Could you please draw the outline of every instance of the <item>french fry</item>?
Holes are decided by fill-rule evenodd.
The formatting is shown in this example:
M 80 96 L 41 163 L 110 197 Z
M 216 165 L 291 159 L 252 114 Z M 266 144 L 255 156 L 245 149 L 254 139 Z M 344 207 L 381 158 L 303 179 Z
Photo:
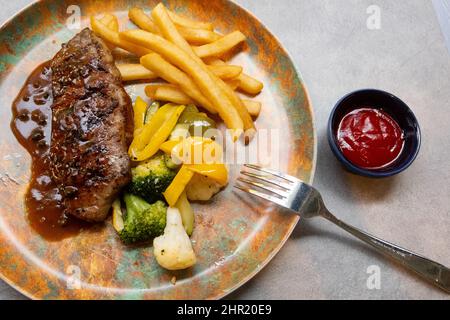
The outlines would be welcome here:
M 236 79 L 232 79 L 225 82 L 234 92 L 237 89 L 240 83 L 240 81 Z
M 185 105 L 190 104 L 195 104 L 192 100 L 181 91 L 177 91 L 172 88 L 168 87 L 162 87 L 158 88 L 155 94 L 155 99 L 163 101 L 167 101 Z
M 153 9 L 152 16 L 162 33 L 164 37 L 168 39 L 173 43 L 177 45 L 192 57 L 194 61 L 198 63 L 198 65 L 204 67 L 206 71 L 209 71 L 207 67 L 193 49 L 177 31 L 175 25 L 171 22 L 164 5 L 161 3 Z M 229 100 L 239 115 L 243 124 L 244 129 L 250 133 L 250 129 L 254 131 L 255 127 L 252 119 L 247 110 L 240 99 L 230 87 L 220 79 L 216 77 L 211 73 L 210 74 L 216 85 Z M 227 40 L 219 43 L 215 42 L 215 46 L 211 47 L 211 51 L 215 48 L 225 47 L 227 44 L 232 43 L 234 39 L 245 37 L 241 32 L 236 32 L 229 36 L 226 36 Z M 247 138 L 251 138 L 251 136 L 247 136 Z
M 222 89 L 238 113 L 243 123 L 244 130 L 250 134 L 250 130 L 256 130 L 253 120 L 245 106 L 242 101 L 230 86 L 225 83 L 220 79 L 217 82 L 218 86 Z M 246 139 L 251 139 L 253 135 L 247 135 Z
M 240 82 L 238 88 L 247 93 L 251 95 L 256 95 L 260 93 L 263 89 L 264 88 L 264 84 L 256 79 L 250 76 L 243 73 L 237 78 Z M 227 64 L 223 61 L 219 59 L 215 58 L 216 59 L 208 59 L 208 63 L 211 65 L 225 65 Z
M 220 79 L 213 74 L 203 62 L 195 53 L 191 46 L 187 42 L 180 34 L 171 20 L 163 4 L 161 3 L 152 10 L 152 16 L 163 36 L 168 39 L 179 48 L 180 54 L 185 54 L 189 58 L 191 63 L 194 68 L 190 74 L 193 78 L 197 77 L 197 81 L 209 78 L 210 87 L 206 86 L 201 81 L 197 83 L 202 91 L 207 97 L 215 105 L 218 112 L 229 128 L 241 130 L 254 129 L 253 121 L 237 95 L 234 92 L 231 88 Z M 239 122 L 239 127 L 229 126 L 229 121 L 224 118 L 229 117 L 232 113 L 236 123 Z M 235 131 L 233 139 L 236 140 L 238 136 Z M 199 78 L 199 73 L 203 75 Z M 216 107 L 216 103 L 221 105 Z M 211 90 L 205 93 L 205 90 Z M 225 110 L 224 106 L 228 106 Z M 221 99 L 216 99 L 221 96 Z
M 151 14 L 153 19 L 155 23 L 161 31 L 162 36 L 173 44 L 177 46 L 190 56 L 193 59 L 201 64 L 199 60 L 195 55 L 192 48 L 188 43 L 178 31 L 176 26 L 169 16 L 168 12 L 163 4 L 159 3 L 158 5 L 154 7 Z
M 147 54 L 151 53 L 151 50 L 120 38 L 119 33 L 112 30 L 98 20 L 92 16 L 91 19 L 91 26 L 94 33 L 101 37 L 101 38 L 114 45 L 139 56 L 143 56 Z
M 173 85 L 167 84 L 155 84 L 153 85 L 149 85 L 145 87 L 145 92 L 148 97 L 153 99 L 158 100 L 180 104 L 188 105 L 189 104 L 195 104 L 195 102 L 178 87 Z M 243 103 L 251 116 L 258 117 L 260 113 L 261 109 L 261 103 L 256 101 L 248 100 L 242 100 Z
M 100 22 L 107 26 L 110 29 L 115 32 L 119 32 L 119 25 L 117 17 L 115 15 L 107 13 L 100 20 Z
M 256 79 L 246 74 L 242 73 L 238 78 L 240 81 L 238 88 L 245 92 L 250 94 L 251 95 L 258 95 L 263 90 L 264 86 L 264 84 Z
M 203 29 L 197 29 L 185 27 L 178 26 L 177 28 L 181 34 L 189 43 L 196 44 L 207 44 L 215 41 L 221 38 L 221 36 L 215 32 Z M 148 15 L 140 8 L 135 8 L 129 9 L 129 17 L 132 22 L 142 29 L 156 34 L 160 34 L 158 27 Z
M 215 75 L 223 80 L 227 80 L 234 79 L 238 78 L 241 74 L 243 70 L 243 68 L 239 66 L 227 65 L 210 65 L 212 66 L 207 66 L 209 70 L 213 72 Z
M 131 9 L 130 8 L 128 15 L 131 21 L 135 24 L 140 28 L 144 30 L 152 33 L 159 34 L 159 31 L 157 26 L 156 25 L 148 15 L 140 8 L 135 7 Z
M 195 61 L 192 57 L 177 46 L 166 40 L 158 36 L 142 30 L 131 30 L 121 33 L 122 38 L 132 42 L 137 43 L 162 55 L 170 62 L 188 74 L 193 80 L 203 94 L 211 103 L 224 121 L 228 128 L 235 130 L 235 139 L 239 132 L 243 130 L 243 123 L 236 110 L 226 96 L 215 82 L 208 71 L 207 67 L 202 65 Z M 147 56 L 146 60 L 152 60 Z M 140 62 L 147 67 L 142 61 Z M 151 69 L 156 74 L 155 70 Z
M 238 88 L 247 93 L 253 95 L 257 95 L 262 91 L 264 86 L 263 83 L 252 77 L 243 73 L 242 73 L 237 77 L 240 82 Z M 171 28 L 170 32 L 166 32 L 164 36 L 187 52 L 193 49 L 192 48 L 188 48 L 182 42 L 176 35 L 174 37 L 175 30 Z M 231 38 L 236 37 L 236 41 L 243 38 L 245 41 L 245 36 L 241 34 L 237 33 L 233 33 L 221 39 L 222 40 L 219 44 L 215 43 L 216 48 L 226 44 L 230 40 L 235 40 Z M 153 9 L 152 16 L 155 12 L 160 18 L 160 24 L 164 25 L 166 29 L 171 27 L 167 27 L 170 25 L 167 21 L 162 21 L 161 16 L 162 18 L 164 14 L 160 12 L 165 7 L 161 4 Z M 207 51 L 209 50 L 213 51 L 214 47 L 209 47 L 202 46 L 194 49 L 195 52 L 197 50 L 201 51 L 203 50 Z M 227 65 L 219 59 L 212 59 L 212 65 Z M 173 20 L 172 16 L 169 11 L 167 11 L 169 16 Z M 228 36 L 228 39 L 223 40 Z M 199 49 L 203 47 L 205 49 Z M 232 41 L 230 42 L 232 45 Z M 213 45 L 213 43 L 209 45 Z
M 154 98 L 155 93 L 157 90 L 158 89 L 162 87 L 168 87 L 175 88 L 179 91 L 182 92 L 182 90 L 178 87 L 175 85 L 171 84 L 167 84 L 155 83 L 156 84 L 151 84 L 146 86 L 145 88 L 145 92 L 148 98 Z M 156 99 L 155 99 L 153 100 L 158 100 Z M 191 100 L 193 101 L 192 98 Z
M 117 17 L 111 14 L 106 13 L 100 20 L 100 22 L 107 26 L 110 29 L 115 32 L 118 32 L 119 30 L 119 26 Z M 115 45 L 107 41 L 105 41 L 108 47 L 112 50 L 115 48 Z
M 216 57 L 224 54 L 240 43 L 246 40 L 246 36 L 239 31 L 235 31 L 219 39 L 214 42 L 197 47 L 193 48 L 195 53 L 201 58 L 212 57 L 212 56 Z
M 117 67 L 121 74 L 123 82 L 124 81 L 148 80 L 153 80 L 158 78 L 158 76 L 143 66 L 139 64 L 119 64 L 121 65 L 117 65 Z
M 211 113 L 217 113 L 215 109 L 209 101 L 203 95 L 194 82 L 185 73 L 174 66 L 157 54 L 150 54 L 141 58 L 141 64 L 146 68 L 150 70 L 156 74 L 163 79 L 170 83 L 175 84 L 182 88 L 185 93 L 197 102 Z M 146 31 L 138 30 L 133 30 L 133 33 L 138 32 L 142 32 L 147 33 Z M 159 37 L 152 34 L 153 37 Z
M 156 100 L 158 100 L 154 98 L 155 93 L 160 85 L 158 84 L 154 84 L 150 85 L 147 85 L 145 88 L 145 92 L 146 96 L 152 99 Z M 179 89 L 180 91 L 182 90 L 180 89 Z
M 261 108 L 262 106 L 260 102 L 249 100 L 242 100 L 248 111 L 250 115 L 254 117 L 258 117 L 261 111 Z
M 181 16 L 171 11 L 167 10 L 168 13 L 171 19 L 176 25 L 189 28 L 200 29 L 210 30 L 211 31 L 215 29 L 211 23 L 207 23 L 195 21 L 192 20 Z
M 176 45 L 192 58 L 192 61 L 196 63 L 200 68 L 204 68 L 205 74 L 209 75 L 212 81 L 216 86 L 219 92 L 224 95 L 229 101 L 239 116 L 241 120 L 244 130 L 248 131 L 249 129 L 256 130 L 252 119 L 247 110 L 240 99 L 230 87 L 220 79 L 213 74 L 198 56 L 193 49 L 181 35 L 177 30 L 176 26 L 172 22 L 163 4 L 161 3 L 155 7 L 152 12 L 152 16 L 156 24 L 164 37 Z M 235 39 L 245 37 L 242 33 L 236 32 L 229 36 L 223 37 L 228 39 L 224 42 L 219 43 L 215 42 L 213 48 L 218 48 L 227 43 L 231 43 Z
M 170 85 L 150 85 L 145 88 L 146 95 L 151 98 L 155 100 L 165 101 L 184 105 L 195 104 L 194 100 L 193 100 L 180 89 L 178 87 Z
M 140 64 L 121 64 L 117 66 L 121 73 L 123 81 L 149 80 L 153 80 L 159 77 Z M 238 87 L 239 81 L 235 79 L 239 74 L 239 70 L 242 70 L 242 68 L 238 66 L 231 66 L 227 65 L 225 66 L 208 66 L 208 70 L 209 69 L 217 76 L 222 79 L 227 81 L 228 84 L 233 87 L 233 91 Z
M 202 45 L 206 44 L 211 43 L 221 38 L 221 35 L 212 31 L 202 29 L 198 29 L 183 27 L 177 27 L 180 33 L 189 43 L 198 45 Z

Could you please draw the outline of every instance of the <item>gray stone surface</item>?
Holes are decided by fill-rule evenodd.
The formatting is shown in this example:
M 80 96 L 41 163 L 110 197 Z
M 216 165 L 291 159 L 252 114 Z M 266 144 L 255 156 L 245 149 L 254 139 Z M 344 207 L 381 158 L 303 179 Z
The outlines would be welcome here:
M 450 115 L 450 58 L 431 2 L 423 0 L 396 1 L 390 0 L 238 0 L 241 4 L 260 18 L 288 49 L 300 70 L 311 94 L 316 116 L 319 143 L 317 172 L 314 186 L 322 191 L 328 205 L 339 217 L 363 229 L 450 266 L 450 140 L 449 135 Z M 371 250 L 325 221 L 302 221 L 284 248 L 264 270 L 246 285 L 228 297 L 234 299 L 448 299 L 449 297 Z M 330 110 L 340 97 L 353 90 L 368 87 L 380 88 L 396 94 L 412 107 L 421 124 L 423 132 L 423 145 L 419 158 L 408 171 L 397 177 L 377 181 L 359 177 L 344 172 L 331 154 L 326 141 L 326 124 Z M 381 30 L 369 30 L 366 25 L 368 7 L 375 3 L 381 10 Z M 381 290 L 368 290 L 367 285 L 367 268 L 374 265 L 381 269 Z M 0 22 L 31 1 L 17 0 L 3 4 L 0 14 Z M 0 281 L 0 299 L 21 299 L 21 295 Z
M 448 50 L 449 50 L 450 53 L 450 1 L 446 0 L 432 0 L 433 5 L 437 14 L 438 19 L 441 25 L 441 26 Z

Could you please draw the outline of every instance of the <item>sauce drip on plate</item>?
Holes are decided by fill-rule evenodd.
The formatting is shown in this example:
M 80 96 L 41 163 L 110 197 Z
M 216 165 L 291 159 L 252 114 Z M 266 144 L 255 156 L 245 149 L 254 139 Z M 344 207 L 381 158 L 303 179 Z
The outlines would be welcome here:
M 354 164 L 364 169 L 381 169 L 387 167 L 391 164 L 398 158 L 402 151 L 404 146 L 404 139 L 402 130 L 399 125 L 392 117 L 382 110 L 370 108 L 359 108 L 349 113 L 342 119 L 337 132 L 337 138 L 339 146 L 345 157 Z
M 25 201 L 29 221 L 33 229 L 46 239 L 52 241 L 60 240 L 78 234 L 82 228 L 87 228 L 88 224 L 65 215 L 61 206 L 62 195 L 52 180 L 52 174 L 48 168 L 48 156 L 51 140 L 52 111 L 51 107 L 53 102 L 52 89 L 52 74 L 49 61 L 35 69 L 26 82 L 12 106 L 13 118 L 11 125 L 14 134 L 22 146 L 28 151 L 32 158 L 31 178 Z

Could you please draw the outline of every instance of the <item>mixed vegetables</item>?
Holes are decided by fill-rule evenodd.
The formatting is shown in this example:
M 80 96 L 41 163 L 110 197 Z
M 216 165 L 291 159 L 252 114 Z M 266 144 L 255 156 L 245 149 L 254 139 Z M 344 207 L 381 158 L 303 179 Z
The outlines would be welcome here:
M 162 193 L 167 189 L 174 179 L 177 174 L 177 168 L 170 164 L 171 162 L 170 157 L 164 154 L 157 153 L 157 155 L 141 163 L 136 167 L 132 169 L 132 181 L 129 187 L 129 192 L 142 198 L 151 203 L 163 199 Z
M 162 201 L 158 201 L 152 204 L 150 204 L 140 197 L 128 193 L 124 195 L 124 200 L 126 207 L 126 214 L 123 215 L 120 203 L 114 206 L 114 215 L 113 222 L 116 227 L 118 221 L 120 225 L 117 230 L 122 241 L 126 244 L 148 241 L 162 234 L 166 224 L 166 219 L 167 205 Z
M 178 105 L 171 103 L 163 105 L 156 101 L 149 106 L 143 99 L 137 98 L 134 107 L 135 130 L 134 137 L 128 153 L 136 165 L 132 170 L 132 180 L 121 199 L 115 201 L 113 207 L 113 225 L 123 243 L 128 244 L 142 243 L 153 240 L 154 254 L 159 264 L 169 270 L 179 270 L 191 267 L 197 262 L 189 237 L 194 233 L 195 215 L 189 201 L 208 201 L 228 183 L 228 172 L 226 167 L 221 161 L 223 152 L 221 147 L 212 139 L 202 137 L 208 130 L 216 128 L 216 123 L 193 105 Z

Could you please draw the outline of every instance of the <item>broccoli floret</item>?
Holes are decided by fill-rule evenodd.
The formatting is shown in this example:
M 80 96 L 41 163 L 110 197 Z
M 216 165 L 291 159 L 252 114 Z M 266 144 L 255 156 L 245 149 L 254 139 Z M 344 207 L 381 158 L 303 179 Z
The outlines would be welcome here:
M 130 194 L 125 194 L 124 199 L 126 207 L 126 212 L 123 217 L 123 229 L 119 233 L 121 240 L 126 244 L 130 244 L 148 241 L 163 234 L 166 225 L 167 205 L 162 201 L 158 201 L 151 205 L 141 198 Z
M 129 192 L 144 199 L 150 203 L 163 199 L 162 193 L 167 189 L 176 175 L 176 171 L 168 167 L 168 165 L 170 158 L 163 154 L 158 154 L 140 165 L 132 169 L 132 181 L 129 188 Z

